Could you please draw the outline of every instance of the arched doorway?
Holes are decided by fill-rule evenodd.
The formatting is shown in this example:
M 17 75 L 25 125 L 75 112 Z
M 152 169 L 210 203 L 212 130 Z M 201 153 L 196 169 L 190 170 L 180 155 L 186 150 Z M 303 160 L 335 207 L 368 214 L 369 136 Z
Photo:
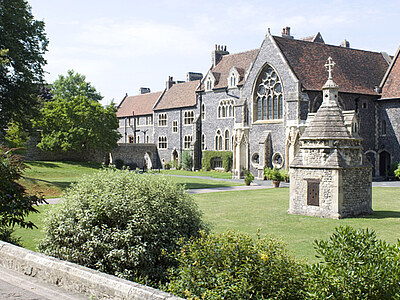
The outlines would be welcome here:
M 379 175 L 382 176 L 386 176 L 388 171 L 389 171 L 390 165 L 390 154 L 386 151 L 381 151 L 379 155 Z
M 174 149 L 172 153 L 172 160 L 173 164 L 176 168 L 177 165 L 178 167 L 179 157 L 178 153 L 176 149 Z

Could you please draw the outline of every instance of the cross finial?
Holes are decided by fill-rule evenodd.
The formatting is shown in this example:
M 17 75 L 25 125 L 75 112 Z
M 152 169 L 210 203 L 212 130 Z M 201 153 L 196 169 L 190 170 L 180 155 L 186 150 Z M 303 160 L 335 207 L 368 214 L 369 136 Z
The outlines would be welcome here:
M 332 79 L 332 74 L 333 68 L 336 64 L 331 57 L 329 57 L 326 64 L 325 65 L 325 66 L 327 69 L 329 75 L 328 76 L 328 80 L 331 79 Z

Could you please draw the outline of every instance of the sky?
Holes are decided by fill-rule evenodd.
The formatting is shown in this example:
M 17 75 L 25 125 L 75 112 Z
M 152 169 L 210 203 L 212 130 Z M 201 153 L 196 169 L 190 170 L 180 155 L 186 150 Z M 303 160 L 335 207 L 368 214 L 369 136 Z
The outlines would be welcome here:
M 28 0 L 35 18 L 45 22 L 49 46 L 45 57 L 47 61 L 45 68 L 47 82 L 52 83 L 60 74 L 65 75 L 71 69 L 85 76 L 103 97 L 102 104 L 106 105 L 113 101 L 118 105 L 125 95 L 138 95 L 140 87 L 149 87 L 152 92 L 164 90 L 168 76 L 173 76 L 174 80 L 186 80 L 186 72 L 199 72 L 205 75 L 211 65 L 211 54 L 215 44 L 226 45 L 230 54 L 259 48 L 269 27 L 272 35 L 280 35 L 283 27 L 289 26 L 295 39 L 313 35 L 320 31 L 326 43 L 338 45 L 346 38 L 350 43 L 350 47 L 364 50 L 381 51 L 394 55 L 400 44 L 400 10 L 396 0 L 364 1 L 340 0 L 318 1 L 304 0 L 300 1 L 222 0 L 201 0 L 197 1 L 185 0 L 111 0 Z

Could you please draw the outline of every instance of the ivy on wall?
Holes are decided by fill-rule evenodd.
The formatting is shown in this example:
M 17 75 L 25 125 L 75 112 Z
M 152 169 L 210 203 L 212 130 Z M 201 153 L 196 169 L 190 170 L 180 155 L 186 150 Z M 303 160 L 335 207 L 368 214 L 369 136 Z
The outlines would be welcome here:
M 227 172 L 231 171 L 232 167 L 232 161 L 233 153 L 230 151 L 203 151 L 202 165 L 204 169 L 208 171 L 212 169 L 212 160 L 216 158 L 221 158 L 223 162 L 223 167 L 225 171 L 226 172 Z

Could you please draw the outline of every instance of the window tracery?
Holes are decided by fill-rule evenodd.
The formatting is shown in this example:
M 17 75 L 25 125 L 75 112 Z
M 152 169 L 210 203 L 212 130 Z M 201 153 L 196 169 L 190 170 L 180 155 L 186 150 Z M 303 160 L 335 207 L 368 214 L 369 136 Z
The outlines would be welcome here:
M 255 92 L 255 106 L 254 104 L 255 112 L 255 120 L 263 120 L 282 119 L 283 115 L 283 98 L 282 83 L 280 78 L 275 70 L 269 65 L 268 64 L 264 70 L 261 73 L 256 85 Z
M 234 101 L 230 99 L 228 100 L 221 100 L 218 107 L 218 118 L 230 118 L 234 117 L 234 111 L 233 107 L 234 105 Z
M 215 150 L 222 150 L 222 143 L 223 145 L 222 139 L 222 135 L 220 130 L 217 130 L 215 138 Z

